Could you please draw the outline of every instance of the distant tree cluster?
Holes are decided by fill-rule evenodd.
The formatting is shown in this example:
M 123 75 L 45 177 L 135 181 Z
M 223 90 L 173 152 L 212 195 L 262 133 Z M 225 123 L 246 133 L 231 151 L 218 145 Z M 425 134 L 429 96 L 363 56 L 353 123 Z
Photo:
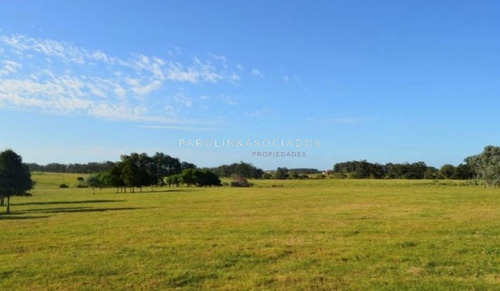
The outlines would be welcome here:
M 199 187 L 210 186 L 222 186 L 221 180 L 219 178 L 217 174 L 209 170 L 205 169 L 185 168 L 181 173 L 174 175 L 169 176 L 165 178 L 167 186 L 178 186 L 184 183 L 186 186 L 190 186 L 194 185 Z
M 46 165 L 40 165 L 36 163 L 30 163 L 28 164 L 30 171 L 35 172 L 45 172 L 68 173 L 90 173 L 105 172 L 110 170 L 116 163 L 109 161 L 105 162 L 100 162 L 78 163 L 63 164 L 59 163 L 50 163 Z
M 467 164 L 461 164 L 457 167 L 448 164 L 443 166 L 439 171 L 436 167 L 427 166 L 424 162 L 408 163 L 400 163 L 398 164 L 388 163 L 384 165 L 376 163 L 371 163 L 364 160 L 360 161 L 351 161 L 334 164 L 332 175 L 337 178 L 349 178 L 364 179 L 368 178 L 377 179 L 457 179 L 468 179 L 472 178 L 473 174 L 470 168 Z
M 227 177 L 225 178 L 234 177 L 239 177 L 246 178 L 257 179 L 261 178 L 264 173 L 262 169 L 256 167 L 249 163 L 241 162 L 239 163 L 235 163 L 228 165 L 222 165 L 218 167 L 210 169 L 215 173 L 221 177 Z
M 294 172 L 300 175 L 301 174 L 317 174 L 321 172 L 317 169 L 313 168 L 293 168 L 288 170 L 291 172 Z
M 111 187 L 116 187 L 118 192 L 126 192 L 128 187 L 132 193 L 137 187 L 142 191 L 142 187 L 150 186 L 152 187 L 165 185 L 164 178 L 168 176 L 180 174 L 185 169 L 192 169 L 196 167 L 193 163 L 182 162 L 177 158 L 157 152 L 154 156 L 150 157 L 145 153 L 140 154 L 136 153 L 121 156 L 121 161 L 113 164 L 108 170 L 104 172 L 91 174 L 87 179 L 87 185 L 92 188 Z
M 314 169 L 289 169 L 285 167 L 279 167 L 273 172 L 264 174 L 262 178 L 269 179 L 277 179 L 281 180 L 288 179 L 307 179 L 309 178 L 308 174 L 316 173 L 320 172 Z
M 470 168 L 474 174 L 474 177 L 477 183 L 482 183 L 486 186 L 490 187 L 491 186 L 498 187 L 500 184 L 500 147 L 492 146 L 486 146 L 483 151 L 483 152 L 477 155 L 471 156 L 465 159 L 466 163 Z

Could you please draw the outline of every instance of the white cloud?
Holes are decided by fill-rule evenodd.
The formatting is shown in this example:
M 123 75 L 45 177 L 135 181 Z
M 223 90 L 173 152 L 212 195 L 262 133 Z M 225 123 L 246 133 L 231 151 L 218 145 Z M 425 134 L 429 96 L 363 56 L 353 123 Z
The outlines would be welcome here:
M 279 114 L 275 111 L 271 109 L 267 108 L 261 108 L 263 109 L 256 110 L 252 112 L 246 114 L 247 116 L 258 119 L 263 118 L 268 118 L 279 119 Z
M 13 61 L 9 60 L 4 60 L 0 62 L 1 67 L 0 68 L 0 77 L 5 77 L 14 73 L 18 71 L 18 69 L 22 68 L 22 65 Z
M 161 98 L 161 94 L 169 95 L 176 83 L 213 84 L 224 82 L 234 83 L 240 79 L 239 75 L 230 69 L 224 56 L 211 54 L 205 59 L 195 58 L 189 63 L 138 54 L 134 54 L 126 59 L 112 56 L 101 51 L 90 51 L 69 43 L 45 39 L 37 39 L 22 35 L 0 35 L 0 49 L 3 58 L 0 63 L 0 107 L 24 110 L 39 110 L 51 113 L 64 114 L 82 114 L 101 118 L 140 121 L 151 121 L 167 123 L 182 122 L 164 116 L 174 116 L 172 108 L 176 108 L 176 113 L 193 106 L 193 100 L 185 93 L 175 95 L 171 98 L 167 98 L 167 104 Z M 233 99 L 224 97 L 227 105 L 236 105 Z M 180 50 L 176 47 L 171 56 L 180 54 Z
M 306 119 L 308 120 L 308 121 L 313 123 L 330 124 L 334 123 L 335 124 L 357 124 L 365 121 L 370 119 L 372 118 L 366 117 L 339 117 L 319 118 L 314 118 L 310 117 Z
M 154 129 L 170 129 L 186 131 L 211 131 L 216 129 L 217 128 L 209 127 L 189 126 L 181 126 L 161 125 L 144 125 L 146 126 L 141 126 L 141 128 Z
M 81 84 L 79 81 L 64 77 L 60 79 L 55 79 L 50 82 L 40 83 L 30 80 L 18 80 L 0 79 L 0 104 L 6 107 L 26 109 L 42 109 L 46 111 L 66 114 L 72 112 L 86 109 L 90 107 L 91 102 L 82 98 Z
M 262 78 L 264 77 L 263 73 L 260 70 L 253 68 L 252 67 L 251 74 L 254 76 Z
M 220 98 L 221 101 L 227 105 L 234 106 L 236 106 L 238 103 L 235 98 L 227 95 L 221 95 Z
M 178 105 L 182 105 L 186 107 L 191 107 L 193 104 L 193 102 L 191 98 L 187 96 L 184 92 L 180 92 L 170 98 L 170 99 Z

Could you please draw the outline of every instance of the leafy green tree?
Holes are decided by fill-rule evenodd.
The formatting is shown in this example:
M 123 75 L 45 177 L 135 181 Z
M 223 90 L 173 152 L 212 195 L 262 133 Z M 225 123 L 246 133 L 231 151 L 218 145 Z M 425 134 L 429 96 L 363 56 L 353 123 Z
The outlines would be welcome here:
M 216 174 L 208 170 L 195 170 L 195 174 L 196 184 L 198 187 L 209 186 L 222 186 L 221 180 L 219 178 Z
M 454 175 L 453 177 L 454 179 L 465 180 L 471 179 L 474 177 L 474 173 L 472 169 L 466 164 L 459 164 L 455 169 Z
M 87 186 L 92 188 L 93 194 L 95 194 L 95 187 L 102 188 L 104 183 L 103 182 L 102 175 L 97 173 L 95 173 L 90 175 L 89 175 L 86 180 L 86 184 Z
M 121 157 L 122 159 L 123 166 L 121 170 L 122 178 L 125 186 L 130 188 L 131 192 L 135 192 L 135 187 L 141 187 L 141 175 L 140 170 L 137 164 L 138 162 L 138 154 L 134 153 L 133 152 L 130 156 L 124 155 Z
M 262 169 L 256 167 L 250 163 L 246 163 L 242 161 L 242 162 L 238 163 L 234 163 L 229 165 L 222 165 L 216 168 L 212 169 L 217 175 L 224 177 L 236 177 L 234 176 L 240 177 L 257 179 L 261 178 L 264 172 Z
M 370 167 L 372 165 L 365 160 L 358 162 L 356 169 L 354 173 L 354 178 L 362 179 L 371 177 L 370 176 Z
M 443 178 L 448 179 L 454 178 L 453 177 L 455 173 L 455 169 L 456 170 L 454 166 L 450 164 L 446 164 L 442 166 L 440 170 L 440 174 Z
M 181 164 L 180 162 L 180 171 L 184 170 L 185 169 L 195 169 L 196 167 L 196 165 L 191 163 L 186 162 L 182 162 Z
M 289 178 L 292 179 L 298 179 L 299 177 L 299 176 L 298 172 L 294 171 L 289 171 Z
M 172 175 L 167 177 L 166 179 L 166 183 L 170 188 L 173 184 L 174 185 L 178 187 L 181 183 L 181 178 L 179 174 L 175 175 Z
M 288 169 L 286 168 L 282 168 L 278 167 L 275 173 L 275 179 L 288 179 L 289 177 Z
M 28 166 L 22 162 L 22 157 L 18 155 L 13 151 L 9 149 L 0 153 L 0 196 L 7 199 L 7 213 L 10 213 L 10 200 L 11 196 L 29 196 L 32 195 L 26 192 L 33 188 L 34 183 L 31 179 L 31 174 Z
M 82 188 L 86 187 L 85 183 L 85 179 L 83 177 L 79 176 L 78 178 L 77 176 L 77 188 Z
M 117 194 L 121 190 L 125 191 L 126 193 L 125 183 L 123 179 L 122 171 L 123 167 L 123 163 L 119 162 L 121 163 L 117 163 L 107 172 L 108 173 L 104 176 L 106 181 L 106 185 L 117 188 Z
M 182 183 L 188 186 L 195 185 L 199 187 L 208 186 L 222 186 L 221 182 L 218 176 L 214 173 L 208 170 L 204 170 L 189 168 L 182 170 L 181 174 L 169 176 L 166 180 L 168 185 L 177 185 Z
M 465 159 L 466 163 L 475 173 L 475 177 L 478 182 L 483 182 L 485 186 L 496 186 L 500 185 L 500 147 L 490 146 L 486 146 L 482 153 L 474 156 L 469 157 Z
M 427 168 L 424 174 L 424 179 L 438 179 L 440 174 L 439 170 L 434 167 L 427 167 Z
M 197 180 L 196 179 L 195 173 L 195 169 L 191 168 L 187 168 L 182 171 L 180 175 L 180 179 L 182 183 L 187 185 L 188 186 L 195 185 Z

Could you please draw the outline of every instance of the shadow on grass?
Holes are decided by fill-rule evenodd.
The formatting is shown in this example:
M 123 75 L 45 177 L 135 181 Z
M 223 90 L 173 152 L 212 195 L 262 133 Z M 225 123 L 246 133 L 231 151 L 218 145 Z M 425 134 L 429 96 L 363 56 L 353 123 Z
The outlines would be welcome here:
M 111 208 L 101 208 L 79 207 L 70 207 L 68 208 L 55 208 L 37 209 L 33 209 L 25 210 L 25 212 L 34 213 L 48 213 L 52 214 L 59 213 L 68 213 L 89 212 L 96 212 L 117 211 L 126 211 L 144 209 L 146 208 L 131 207 Z
M 0 216 L 0 221 L 5 220 L 24 220 L 37 219 L 46 218 L 50 217 L 48 215 L 44 216 L 18 216 L 23 214 L 25 214 L 21 212 L 17 212 L 15 213 L 9 213 L 11 214 L 1 213 Z
M 58 201 L 40 202 L 36 202 L 16 203 L 11 203 L 12 206 L 31 205 L 50 205 L 71 204 L 80 204 L 95 203 L 99 203 L 120 202 L 124 202 L 127 200 L 83 200 L 79 201 Z
M 118 195 L 128 195 L 126 194 L 133 195 L 148 194 L 163 193 L 184 192 L 193 192 L 197 190 L 198 189 L 207 188 L 209 187 L 176 187 L 172 189 L 172 188 L 150 191 L 152 190 L 143 190 L 142 192 L 136 189 L 134 192 L 130 192 L 128 189 L 127 192 L 120 192 L 114 194 Z

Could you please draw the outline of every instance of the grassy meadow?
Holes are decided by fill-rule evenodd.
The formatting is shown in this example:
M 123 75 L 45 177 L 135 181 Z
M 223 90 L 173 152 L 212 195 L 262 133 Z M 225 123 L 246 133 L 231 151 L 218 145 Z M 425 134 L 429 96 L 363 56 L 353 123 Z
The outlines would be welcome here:
M 205 188 L 187 187 L 154 189 L 144 188 L 143 192 L 115 194 L 115 189 L 92 190 L 75 188 L 77 174 L 33 174 L 37 184 L 32 197 L 12 197 L 11 215 L 6 215 L 4 207 L 0 208 L 0 290 L 85 290 L 212 289 L 235 290 L 261 289 L 388 290 L 498 290 L 500 283 L 500 189 L 476 187 L 460 181 L 354 180 L 251 181 L 256 185 L 251 188 Z M 69 184 L 69 189 L 58 189 L 61 183 Z

